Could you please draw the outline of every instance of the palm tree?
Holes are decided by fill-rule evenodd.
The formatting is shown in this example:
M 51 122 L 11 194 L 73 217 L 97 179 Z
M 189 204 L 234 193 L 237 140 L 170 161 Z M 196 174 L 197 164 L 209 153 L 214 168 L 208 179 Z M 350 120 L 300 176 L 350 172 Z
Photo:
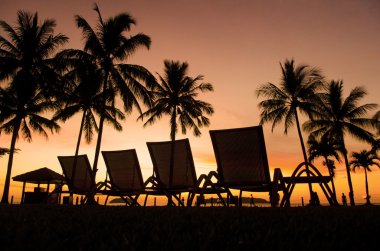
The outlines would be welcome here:
M 98 71 L 96 71 L 96 67 L 88 62 L 82 62 L 65 74 L 64 79 L 69 83 L 66 89 L 63 93 L 61 99 L 65 104 L 63 108 L 56 112 L 53 118 L 55 120 L 61 120 L 64 122 L 76 114 L 82 111 L 82 116 L 77 143 L 75 152 L 75 156 L 78 156 L 83 129 L 85 133 L 85 139 L 87 143 L 90 143 L 94 135 L 94 131 L 98 131 L 98 127 L 96 122 L 95 115 L 96 114 L 100 116 L 103 106 L 102 100 L 103 95 L 100 91 L 102 81 Z M 116 130 L 121 131 L 122 127 L 117 118 L 122 119 L 126 118 L 123 113 L 113 106 L 107 106 L 104 108 L 105 116 L 105 121 L 110 122 Z M 75 158 L 73 175 L 75 174 L 76 162 Z
M 0 81 L 7 81 L 8 86 L 5 88 L 1 88 L 1 94 L 2 104 L 8 108 L 1 111 L 0 119 L 0 130 L 6 133 L 12 133 L 8 165 L 3 195 L 1 202 L 8 203 L 8 197 L 15 145 L 20 131 L 27 140 L 31 142 L 31 129 L 43 135 L 47 136 L 46 132 L 44 128 L 57 131 L 60 126 L 46 118 L 41 116 L 41 113 L 57 108 L 52 99 L 55 95 L 58 88 L 57 76 L 52 68 L 52 57 L 55 50 L 60 46 L 67 42 L 68 38 L 61 34 L 54 35 L 55 20 L 47 19 L 40 23 L 38 21 L 38 17 L 37 13 L 33 14 L 19 10 L 18 15 L 17 24 L 14 28 L 4 21 L 0 20 L 0 26 L 10 38 L 8 39 L 0 35 Z
M 323 164 L 328 168 L 329 174 L 331 178 L 332 186 L 334 195 L 336 198 L 336 193 L 334 181 L 333 179 L 335 175 L 335 164 L 333 160 L 328 157 L 334 157 L 339 163 L 340 161 L 339 153 L 340 146 L 337 141 L 333 138 L 322 137 L 318 140 L 312 135 L 310 135 L 307 142 L 308 146 L 309 161 L 312 162 L 319 157 L 323 157 L 324 159 Z
M 155 98 L 152 108 L 142 114 L 139 118 L 142 119 L 149 117 L 143 126 L 152 125 L 158 119 L 165 115 L 170 115 L 170 137 L 173 143 L 175 141 L 178 125 L 180 124 L 182 133 L 186 135 L 187 127 L 193 130 L 194 136 L 201 136 L 200 127 L 207 126 L 211 123 L 205 115 L 210 115 L 214 113 L 213 107 L 209 103 L 196 99 L 199 91 L 202 92 L 213 91 L 213 86 L 209 83 L 197 83 L 203 80 L 203 76 L 199 75 L 194 78 L 188 76 L 188 63 L 184 62 L 164 60 L 164 76 L 159 75 L 160 83 L 156 83 L 153 87 L 153 91 Z M 173 165 L 174 145 L 172 143 L 169 182 L 170 186 L 172 184 L 173 174 Z M 167 203 L 171 205 L 171 199 Z
M 372 204 L 370 202 L 370 198 L 368 185 L 367 172 L 371 172 L 370 166 L 376 166 L 380 168 L 380 163 L 376 162 L 380 160 L 380 158 L 375 154 L 371 151 L 362 150 L 361 152 L 353 152 L 351 155 L 352 158 L 349 164 L 353 171 L 355 172 L 355 169 L 358 168 L 362 167 L 364 169 L 365 175 L 366 198 L 366 204 L 368 205 Z
M 3 100 L 7 103 L 9 108 L 7 112 L 3 112 L 0 117 L 0 132 L 4 132 L 7 134 L 12 134 L 8 165 L 2 200 L 1 203 L 8 203 L 9 187 L 13 161 L 13 157 L 15 150 L 16 141 L 21 130 L 22 136 L 30 143 L 32 139 L 32 131 L 34 131 L 46 137 L 47 137 L 46 129 L 50 129 L 51 132 L 59 130 L 59 126 L 53 121 L 40 115 L 47 111 L 56 109 L 57 105 L 53 102 L 45 99 L 42 92 L 38 92 L 36 93 L 26 100 L 21 98 L 10 88 L 6 89 L 0 88 L 0 94 Z
M 286 59 L 284 64 L 280 64 L 282 72 L 282 78 L 279 87 L 272 83 L 265 84 L 259 87 L 256 92 L 258 97 L 262 96 L 267 99 L 260 102 L 258 106 L 261 110 L 261 117 L 260 124 L 263 124 L 267 122 L 272 122 L 272 132 L 275 126 L 279 124 L 283 119 L 285 127 L 284 133 L 287 134 L 289 128 L 293 126 L 296 123 L 298 135 L 300 140 L 304 161 L 306 163 L 306 167 L 308 170 L 307 160 L 308 160 L 300 125 L 299 118 L 299 112 L 307 115 L 312 116 L 316 108 L 314 102 L 315 94 L 323 85 L 323 78 L 319 70 L 303 64 L 296 66 L 293 59 L 291 60 Z M 310 197 L 312 193 L 311 182 L 309 185 Z
M 106 116 L 105 107 L 108 105 L 115 106 L 115 99 L 110 100 L 107 93 L 111 91 L 119 95 L 123 103 L 124 112 L 130 113 L 134 107 L 142 114 L 140 102 L 149 106 L 151 103 L 151 96 L 148 90 L 142 83 L 144 82 L 148 84 L 154 81 L 154 78 L 150 72 L 142 66 L 123 63 L 126 60 L 138 49 L 142 47 L 149 49 L 151 41 L 147 35 L 140 33 L 136 35 L 130 36 L 126 34 L 136 22 L 128 13 L 121 13 L 104 21 L 96 4 L 94 9 L 98 15 L 98 21 L 94 30 L 84 18 L 78 15 L 75 18 L 77 27 L 81 29 L 85 43 L 84 50 L 67 50 L 61 53 L 61 57 L 66 57 L 69 61 L 73 59 L 90 61 L 95 64 L 102 77 L 102 84 L 101 91 L 103 94 L 102 100 L 103 106 L 101 113 L 93 168 L 93 176 L 96 176 L 98 160 L 99 156 L 104 123 Z M 90 203 L 94 203 L 94 197 L 90 195 L 88 201 Z
M 377 104 L 370 104 L 358 105 L 359 101 L 367 94 L 363 88 L 359 87 L 353 88 L 347 98 L 343 99 L 343 81 L 331 81 L 327 87 L 327 92 L 320 94 L 319 111 L 318 116 L 306 122 L 302 127 L 318 138 L 320 136 L 328 138 L 334 136 L 340 144 L 340 150 L 344 158 L 346 167 L 349 190 L 350 203 L 353 207 L 355 205 L 354 196 L 347 153 L 347 149 L 345 144 L 344 135 L 348 134 L 361 141 L 371 142 L 373 138 L 372 133 L 365 129 L 373 127 L 373 119 L 363 117 L 369 111 L 377 107 Z
M 164 60 L 165 70 L 165 76 L 158 75 L 161 83 L 156 83 L 153 87 L 155 98 L 152 108 L 142 114 L 139 118 L 140 119 L 148 118 L 144 125 L 145 126 L 153 124 L 164 115 L 170 115 L 170 137 L 172 141 L 175 141 L 177 130 L 180 123 L 182 134 L 186 134 L 188 128 L 192 129 L 195 136 L 200 136 L 201 134 L 200 128 L 210 124 L 209 119 L 205 115 L 211 115 L 215 112 L 210 104 L 200 100 L 195 99 L 198 95 L 199 90 L 201 92 L 213 91 L 213 86 L 209 83 L 202 83 L 198 84 L 198 82 L 203 80 L 203 76 L 199 75 L 194 78 L 187 76 L 188 70 L 188 63 L 186 62 Z

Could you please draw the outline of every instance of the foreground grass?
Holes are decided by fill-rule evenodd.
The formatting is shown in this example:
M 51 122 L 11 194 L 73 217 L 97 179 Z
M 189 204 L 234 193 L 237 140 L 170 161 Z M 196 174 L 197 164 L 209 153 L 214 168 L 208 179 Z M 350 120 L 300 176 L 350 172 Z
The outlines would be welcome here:
M 345 248 L 350 251 L 357 248 L 368 250 L 379 250 L 380 244 L 380 207 L 376 206 L 368 207 L 348 207 L 332 208 L 328 207 L 310 208 L 178 208 L 157 207 L 141 208 L 90 206 L 72 206 L 10 205 L 0 207 L 0 241 L 2 250 L 22 250 L 32 248 L 36 250 L 178 250 L 231 250 L 235 249 L 266 250 L 341 250 Z

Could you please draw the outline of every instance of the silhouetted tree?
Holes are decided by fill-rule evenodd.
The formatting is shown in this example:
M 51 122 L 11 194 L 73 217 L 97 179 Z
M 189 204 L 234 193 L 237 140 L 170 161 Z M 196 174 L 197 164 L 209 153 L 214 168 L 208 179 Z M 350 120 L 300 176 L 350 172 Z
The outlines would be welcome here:
M 370 142 L 373 138 L 372 133 L 365 129 L 369 128 L 373 128 L 373 119 L 363 117 L 367 112 L 377 107 L 377 104 L 370 104 L 358 105 L 359 101 L 367 94 L 363 88 L 359 87 L 353 88 L 347 98 L 343 99 L 343 81 L 331 81 L 327 87 L 327 92 L 320 95 L 319 107 L 320 107 L 318 116 L 311 120 L 304 123 L 303 128 L 307 131 L 311 132 L 315 137 L 335 137 L 340 144 L 340 149 L 344 158 L 345 162 L 350 193 L 350 203 L 353 207 L 355 205 L 354 196 L 347 153 L 347 149 L 345 144 L 344 135 L 348 134 L 359 140 Z
M 258 106 L 261 110 L 261 115 L 260 125 L 268 122 L 272 122 L 272 132 L 276 125 L 283 121 L 285 128 L 284 133 L 287 134 L 289 128 L 293 126 L 295 121 L 302 150 L 304 161 L 306 164 L 308 160 L 306 150 L 303 139 L 299 118 L 299 112 L 307 115 L 312 116 L 316 108 L 315 105 L 315 94 L 323 85 L 323 78 L 319 70 L 303 64 L 296 66 L 293 59 L 291 60 L 286 59 L 284 64 L 280 64 L 282 72 L 282 78 L 279 87 L 272 83 L 265 84 L 259 87 L 256 92 L 258 97 L 262 97 L 267 98 L 260 102 Z M 311 182 L 309 184 L 310 197 L 312 193 Z
M 43 135 L 47 136 L 44 128 L 57 131 L 59 127 L 57 124 L 42 116 L 41 114 L 47 111 L 57 108 L 54 102 L 54 97 L 57 93 L 59 79 L 52 67 L 52 58 L 53 54 L 57 48 L 67 42 L 68 38 L 62 34 L 54 35 L 55 20 L 47 19 L 39 23 L 37 13 L 33 14 L 22 11 L 17 12 L 17 23 L 15 27 L 10 26 L 7 22 L 0 20 L 0 26 L 5 32 L 9 39 L 0 35 L 0 81 L 6 81 L 7 87 L 1 88 L 1 96 L 3 104 L 7 106 L 7 109 L 1 111 L 0 118 L 1 125 L 0 130 L 12 135 L 8 165 L 3 195 L 1 202 L 8 203 L 8 197 L 15 145 L 20 131 L 27 140 L 31 141 L 31 129 Z
M 43 96 L 42 92 L 37 92 L 26 100 L 21 98 L 10 88 L 5 90 L 1 88 L 0 90 L 0 94 L 8 105 L 9 109 L 7 112 L 2 112 L 0 118 L 0 132 L 4 132 L 7 134 L 12 134 L 8 165 L 3 195 L 1 203 L 8 203 L 8 199 L 11 173 L 16 142 L 21 129 L 22 136 L 30 143 L 32 139 L 32 130 L 44 136 L 47 137 L 46 129 L 50 129 L 51 132 L 59 130 L 59 126 L 53 121 L 42 116 L 45 111 L 57 109 L 57 107 L 54 101 L 46 100 Z
M 334 160 L 328 158 L 333 156 L 340 163 L 339 151 L 340 149 L 340 145 L 335 138 L 322 137 L 318 140 L 311 134 L 308 139 L 308 147 L 309 161 L 312 162 L 319 157 L 323 157 L 324 161 L 323 163 L 328 169 L 331 179 L 334 195 L 336 198 L 336 193 L 334 181 L 333 179 L 335 175 L 335 167 Z
M 84 50 L 67 50 L 61 54 L 61 56 L 70 59 L 88 60 L 97 65 L 97 69 L 101 72 L 102 79 L 103 107 L 100 118 L 98 135 L 93 168 L 93 176 L 96 176 L 98 160 L 99 156 L 104 123 L 106 116 L 105 109 L 106 105 L 115 106 L 115 99 L 110 100 L 107 93 L 111 90 L 116 94 L 112 97 L 120 96 L 125 112 L 130 113 L 134 107 L 142 114 L 140 102 L 151 106 L 151 97 L 149 92 L 142 83 L 149 83 L 154 81 L 154 78 L 150 72 L 142 66 L 124 63 L 136 50 L 142 47 L 149 49 L 151 41 L 147 35 L 140 33 L 136 35 L 130 36 L 126 34 L 136 22 L 128 13 L 121 13 L 104 21 L 96 4 L 94 9 L 98 15 L 98 20 L 94 30 L 84 18 L 78 15 L 75 18 L 77 27 L 81 29 L 84 41 L 85 41 Z M 94 198 L 91 194 L 88 199 L 88 203 L 95 203 Z
M 214 112 L 213 108 L 210 104 L 200 100 L 197 100 L 198 92 L 202 92 L 213 91 L 213 86 L 209 83 L 198 83 L 205 78 L 201 75 L 199 75 L 194 78 L 188 76 L 188 64 L 183 62 L 164 60 L 165 70 L 164 76 L 159 75 L 160 83 L 156 83 L 153 87 L 153 91 L 155 98 L 152 108 L 142 114 L 139 118 L 141 119 L 148 118 L 144 125 L 144 126 L 153 124 L 164 115 L 170 115 L 170 137 L 173 142 L 175 140 L 178 126 L 180 124 L 182 133 L 186 135 L 186 128 L 192 129 L 195 136 L 200 136 L 201 134 L 200 128 L 210 124 L 209 119 L 204 115 L 212 115 Z
M 367 172 L 371 172 L 370 166 L 376 166 L 380 168 L 380 163 L 376 161 L 380 160 L 378 156 L 372 152 L 370 151 L 363 150 L 360 152 L 353 152 L 351 155 L 352 158 L 349 164 L 353 171 L 355 172 L 355 169 L 358 168 L 362 167 L 364 170 L 365 174 L 365 178 L 366 198 L 366 204 L 368 205 L 372 204 L 370 202 L 370 198 L 368 185 Z

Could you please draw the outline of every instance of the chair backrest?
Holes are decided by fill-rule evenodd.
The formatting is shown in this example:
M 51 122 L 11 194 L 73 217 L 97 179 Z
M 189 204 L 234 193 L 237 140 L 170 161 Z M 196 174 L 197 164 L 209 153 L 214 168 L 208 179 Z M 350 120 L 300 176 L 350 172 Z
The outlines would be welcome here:
M 92 177 L 92 173 L 91 166 L 88 159 L 87 155 L 78 155 L 77 157 L 75 171 L 74 175 L 74 166 L 75 156 L 57 156 L 65 176 L 65 178 L 70 190 L 74 193 L 86 193 L 91 191 L 91 185 L 93 181 Z
M 251 185 L 270 184 L 270 176 L 264 138 L 262 126 L 255 126 L 253 127 L 232 129 L 220 130 L 212 130 L 210 133 L 217 163 L 217 167 L 218 173 L 223 183 L 234 185 Z
M 133 191 L 140 190 L 144 188 L 144 184 L 141 171 L 135 148 L 129 150 L 107 151 L 102 151 L 102 153 L 106 166 L 110 179 L 111 185 L 120 191 Z
M 194 163 L 190 146 L 188 139 L 183 139 L 181 140 L 161 142 L 147 142 L 148 149 L 153 163 L 154 172 L 157 179 L 167 188 L 190 188 L 195 186 L 197 180 L 196 175 Z M 172 184 L 170 186 L 170 172 L 171 160 L 173 168 Z

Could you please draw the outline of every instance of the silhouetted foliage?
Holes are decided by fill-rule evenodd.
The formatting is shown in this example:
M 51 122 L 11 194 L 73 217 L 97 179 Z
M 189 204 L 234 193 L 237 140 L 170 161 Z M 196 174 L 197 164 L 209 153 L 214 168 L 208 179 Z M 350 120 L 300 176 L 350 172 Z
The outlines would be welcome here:
M 327 92 L 320 94 L 320 99 L 316 99 L 316 102 L 320 101 L 318 105 L 319 109 L 318 115 L 313 117 L 311 120 L 304 123 L 303 128 L 314 136 L 319 137 L 336 138 L 340 144 L 340 148 L 344 158 L 345 162 L 350 193 L 349 195 L 351 205 L 355 205 L 354 196 L 347 154 L 347 150 L 345 144 L 344 135 L 348 134 L 359 140 L 369 142 L 374 138 L 371 132 L 366 129 L 373 128 L 373 119 L 369 118 L 364 118 L 367 112 L 377 107 L 377 104 L 369 104 L 359 105 L 359 102 L 366 94 L 365 90 L 361 87 L 354 88 L 346 98 L 343 98 L 343 81 L 331 81 L 327 87 Z
M 368 185 L 367 172 L 371 172 L 370 166 L 376 166 L 380 168 L 380 158 L 374 153 L 371 151 L 363 150 L 360 152 L 353 152 L 351 155 L 352 159 L 349 163 L 350 166 L 355 173 L 355 168 L 363 168 L 365 173 L 365 177 L 366 197 L 366 204 L 371 204 L 370 202 L 370 198 Z
M 140 119 L 148 118 L 144 125 L 144 126 L 153 124 L 164 115 L 170 115 L 170 125 L 171 129 L 170 133 L 170 137 L 174 142 L 179 122 L 181 128 L 182 134 L 186 134 L 186 127 L 192 129 L 195 136 L 200 136 L 201 134 L 200 128 L 210 124 L 209 118 L 204 115 L 212 115 L 214 111 L 213 107 L 209 103 L 196 99 L 198 92 L 202 92 L 213 91 L 213 86 L 209 83 L 197 83 L 203 80 L 203 76 L 199 75 L 194 78 L 188 76 L 188 64 L 185 62 L 181 63 L 177 61 L 173 61 L 165 60 L 164 76 L 159 75 L 160 83 L 156 83 L 153 87 L 154 100 L 152 108 L 142 114 L 139 118 Z
M 56 109 L 58 107 L 54 99 L 58 92 L 59 86 L 59 77 L 54 70 L 52 66 L 54 53 L 57 48 L 67 42 L 68 38 L 62 34 L 54 35 L 55 21 L 51 19 L 47 19 L 40 23 L 39 22 L 37 13 L 32 14 L 24 11 L 17 12 L 17 23 L 15 27 L 10 26 L 7 22 L 0 20 L 0 26 L 6 33 L 9 39 L 0 35 L 0 81 L 5 81 L 6 85 L 0 92 L 2 109 L 0 117 L 1 131 L 12 135 L 8 165 L 3 195 L 1 202 L 8 203 L 9 187 L 13 161 L 13 154 L 20 129 L 23 136 L 27 141 L 31 141 L 32 137 L 32 131 L 35 131 L 42 135 L 47 136 L 45 128 L 55 132 L 60 128 L 56 123 L 40 115 L 47 111 Z
M 4 148 L 0 147 L 0 157 L 2 157 L 2 156 L 10 153 L 10 149 L 6 148 Z

